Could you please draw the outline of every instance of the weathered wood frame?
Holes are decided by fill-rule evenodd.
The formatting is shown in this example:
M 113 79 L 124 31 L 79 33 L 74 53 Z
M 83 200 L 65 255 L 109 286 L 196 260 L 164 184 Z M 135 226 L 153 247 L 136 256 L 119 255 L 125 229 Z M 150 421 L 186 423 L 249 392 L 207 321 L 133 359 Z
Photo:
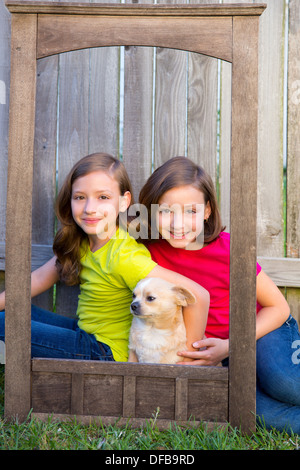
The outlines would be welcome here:
M 99 416 L 105 421 L 121 418 L 138 424 L 151 416 L 159 405 L 162 411 L 157 422 L 187 421 L 191 415 L 196 421 L 226 421 L 247 431 L 255 429 L 256 359 L 255 354 L 256 272 L 256 222 L 257 154 L 258 52 L 258 33 L 259 17 L 265 9 L 264 4 L 168 5 L 65 4 L 61 3 L 8 1 L 6 5 L 12 15 L 9 147 L 6 232 L 6 337 L 5 402 L 5 416 L 25 419 L 31 409 L 40 416 L 51 413 L 63 417 L 76 414 L 84 420 Z M 36 62 L 39 58 L 75 49 L 114 45 L 160 46 L 197 52 L 232 62 L 232 136 L 231 159 L 231 249 L 230 306 L 230 368 L 199 368 L 186 366 L 119 364 L 79 361 L 31 359 L 30 315 L 31 225 L 36 76 Z M 95 390 L 113 398 L 118 405 L 114 414 L 109 407 L 112 402 L 103 401 L 104 409 L 99 398 L 96 404 L 87 394 L 95 396 Z

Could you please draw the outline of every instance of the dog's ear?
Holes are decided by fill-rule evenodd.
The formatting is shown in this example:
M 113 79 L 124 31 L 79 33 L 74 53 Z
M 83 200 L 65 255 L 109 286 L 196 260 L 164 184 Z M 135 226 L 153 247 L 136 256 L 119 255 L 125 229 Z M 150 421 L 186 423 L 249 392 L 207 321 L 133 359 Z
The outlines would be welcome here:
M 188 290 L 182 287 L 178 286 L 174 286 L 171 290 L 175 291 L 178 304 L 179 305 L 183 306 L 187 306 L 189 304 L 194 304 L 196 301 L 194 294 L 193 294 Z

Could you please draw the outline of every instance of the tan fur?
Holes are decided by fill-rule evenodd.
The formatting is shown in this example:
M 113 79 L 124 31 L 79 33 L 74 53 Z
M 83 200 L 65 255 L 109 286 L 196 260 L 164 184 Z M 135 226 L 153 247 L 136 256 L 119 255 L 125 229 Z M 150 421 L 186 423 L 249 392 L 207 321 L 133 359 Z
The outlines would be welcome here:
M 129 346 L 129 362 L 166 363 L 175 363 L 180 361 L 177 351 L 186 349 L 186 332 L 183 320 L 182 311 L 182 307 L 195 302 L 195 298 L 193 294 L 186 289 L 167 282 L 158 278 L 148 278 L 139 282 L 134 290 L 131 311 L 133 315 L 133 319 L 130 333 Z

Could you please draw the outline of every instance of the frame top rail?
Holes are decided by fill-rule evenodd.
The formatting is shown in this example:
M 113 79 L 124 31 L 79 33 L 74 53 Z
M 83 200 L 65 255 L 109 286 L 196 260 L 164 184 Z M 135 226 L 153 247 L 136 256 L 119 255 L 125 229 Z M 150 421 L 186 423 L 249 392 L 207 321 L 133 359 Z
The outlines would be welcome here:
M 44 1 L 40 2 L 36 1 L 20 1 L 8 0 L 5 5 L 11 13 L 34 14 L 82 14 L 112 16 L 163 16 L 197 17 L 210 16 L 260 16 L 266 8 L 266 4 L 238 4 L 195 4 L 191 5 L 181 4 L 119 4 L 82 3 L 50 2 Z

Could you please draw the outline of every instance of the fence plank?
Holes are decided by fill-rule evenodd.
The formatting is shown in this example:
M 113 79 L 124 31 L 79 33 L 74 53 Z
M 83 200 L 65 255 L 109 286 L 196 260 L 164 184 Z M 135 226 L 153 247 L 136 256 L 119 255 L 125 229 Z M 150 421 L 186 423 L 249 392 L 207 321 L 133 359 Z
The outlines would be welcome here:
M 216 182 L 217 158 L 216 146 L 217 134 L 217 107 L 218 63 L 216 59 L 203 56 L 198 54 L 190 53 L 188 61 L 188 89 L 187 132 L 187 156 L 200 165 L 210 174 L 214 182 Z
M 0 0 L 0 216 L 1 220 L 0 229 L 0 241 L 4 242 L 5 238 L 6 218 L 6 202 L 7 180 L 7 163 L 8 141 L 8 127 L 9 105 L 9 92 L 10 70 L 10 14 L 5 6 L 4 0 Z M 4 283 L 5 274 L 0 272 L 0 293 L 4 288 L 5 281 Z
M 185 154 L 186 146 L 185 124 L 186 112 L 186 74 L 185 72 L 187 56 L 187 52 L 157 48 L 156 63 L 155 117 L 154 156 L 154 163 L 156 168 L 172 157 Z M 159 0 L 157 3 L 161 4 L 168 3 L 174 4 L 179 3 L 186 3 L 186 1 L 172 0 Z
M 232 108 L 232 141 L 231 164 L 231 205 L 230 300 L 230 338 L 229 399 L 229 418 L 231 423 L 238 426 L 242 423 L 242 427 L 247 430 L 255 428 L 255 379 L 256 375 L 255 350 L 255 341 L 256 253 L 256 219 L 257 197 L 256 192 L 257 170 L 257 126 L 258 78 L 258 18 L 253 17 L 248 23 L 244 18 L 234 17 L 233 22 Z M 243 371 L 246 366 L 248 374 L 243 377 Z M 243 298 L 243 309 L 240 308 L 240 298 Z M 241 283 L 241 278 L 249 281 Z
M 283 57 L 285 0 L 274 1 L 268 0 L 266 9 L 260 21 L 259 70 L 259 113 L 258 168 L 258 216 L 257 221 L 258 243 L 258 254 L 262 256 L 269 256 L 280 257 L 284 256 L 283 194 L 283 135 L 282 131 L 283 117 Z
M 37 90 L 35 132 L 34 164 L 33 193 L 32 226 L 32 243 L 37 244 L 52 244 L 54 232 L 55 220 L 53 204 L 56 192 L 56 184 L 55 180 L 56 172 L 56 143 L 57 91 L 58 69 L 58 56 L 54 56 L 37 61 Z M 53 306 L 53 289 L 49 289 L 48 291 L 34 298 L 33 303 L 48 310 L 52 310 Z
M 31 247 L 31 208 L 34 140 L 34 122 L 36 85 L 36 63 L 35 59 L 36 43 L 36 28 L 37 18 L 35 14 L 12 16 L 11 91 L 10 101 L 9 144 L 9 160 L 7 190 L 7 235 L 6 254 L 7 258 L 6 275 L 6 315 L 5 328 L 6 350 L 5 391 L 5 416 L 17 416 L 21 420 L 25 420 L 30 410 L 30 357 L 31 339 L 30 316 L 30 269 Z M 16 286 L 19 292 L 16 296 Z
M 152 126 L 153 104 L 153 62 L 156 48 L 129 46 L 125 46 L 124 55 L 124 121 L 123 160 L 132 183 L 135 202 L 138 202 L 139 191 L 146 180 L 150 175 L 152 170 Z M 139 3 L 153 4 L 152 0 L 144 1 Z M 128 0 L 127 3 L 138 3 L 136 0 Z
M 0 215 L 1 219 L 0 230 L 0 241 L 4 241 L 5 237 L 6 201 L 7 179 L 7 162 L 8 140 L 8 126 L 9 104 L 9 91 L 10 69 L 10 14 L 6 8 L 3 0 L 0 0 L 0 157 Z
M 119 62 L 120 58 L 119 51 L 119 47 L 90 48 L 89 55 L 90 68 L 89 101 L 88 153 L 101 152 L 105 152 L 117 157 L 119 156 L 119 90 L 120 66 Z M 97 0 L 97 3 L 106 3 L 106 0 Z M 119 3 L 119 0 L 110 0 L 110 3 Z
M 300 178 L 300 168 L 299 164 L 300 158 L 300 136 L 299 132 L 300 112 L 300 6 L 299 1 L 290 0 L 289 9 L 290 9 L 289 16 L 289 57 L 288 88 L 288 150 L 287 173 L 287 202 L 288 206 L 287 215 L 287 257 L 300 258 L 300 188 L 299 184 Z
M 217 180 L 217 105 L 218 83 L 218 61 L 217 59 L 194 53 L 188 53 L 188 79 L 187 124 L 187 156 L 200 165 L 210 174 L 215 184 Z M 206 4 L 215 3 L 215 0 L 190 0 L 189 3 Z
M 226 227 L 226 231 L 230 232 L 230 169 L 231 147 L 231 98 L 232 76 L 232 67 L 231 63 L 222 61 L 220 65 L 220 126 L 219 130 L 220 134 L 219 139 L 219 173 L 218 177 L 219 193 L 219 201 L 220 211 L 223 223 Z M 223 0 L 223 4 L 232 3 L 232 0 Z M 248 0 L 242 0 L 238 3 L 247 3 Z
M 219 203 L 222 222 L 226 227 L 226 231 L 230 232 L 230 166 L 231 144 L 231 95 L 232 73 L 232 64 L 222 60 L 221 66 L 220 79 L 220 120 L 219 155 L 219 176 L 218 180 L 219 188 Z

